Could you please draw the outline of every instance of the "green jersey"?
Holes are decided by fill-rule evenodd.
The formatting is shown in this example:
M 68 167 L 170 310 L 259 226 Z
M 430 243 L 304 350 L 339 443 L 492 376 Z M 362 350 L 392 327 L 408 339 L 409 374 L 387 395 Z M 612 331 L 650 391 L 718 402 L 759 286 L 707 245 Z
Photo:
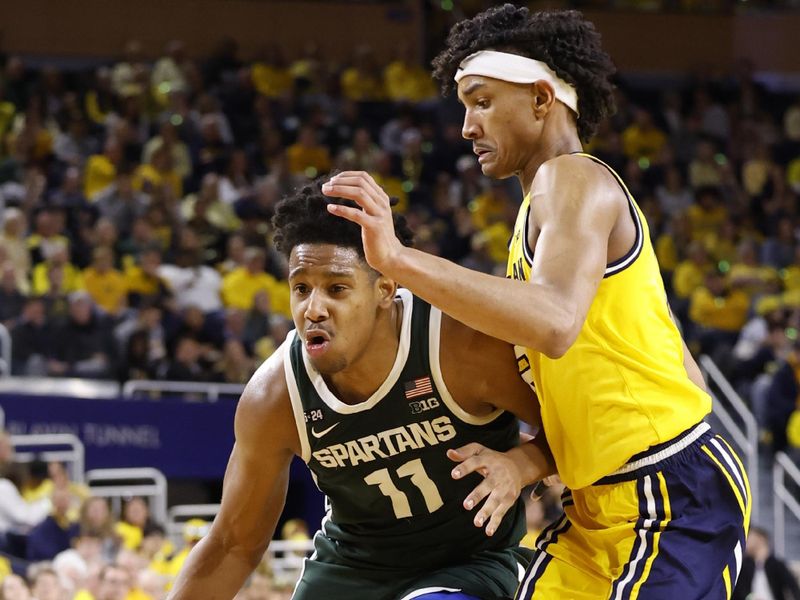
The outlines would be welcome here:
M 315 539 L 315 547 L 326 544 L 326 554 L 335 553 L 338 564 L 401 576 L 456 565 L 484 552 L 501 551 L 517 545 L 525 531 L 524 507 L 520 500 L 510 509 L 492 538 L 473 524 L 475 511 L 464 510 L 463 501 L 482 479 L 477 473 L 456 481 L 450 475 L 455 465 L 446 455 L 446 451 L 475 441 L 497 451 L 506 451 L 519 443 L 518 419 L 501 409 L 480 418 L 464 411 L 449 394 L 440 369 L 440 334 L 441 312 L 403 290 L 398 291 L 404 307 L 398 354 L 388 377 L 371 397 L 356 405 L 344 404 L 332 393 L 306 356 L 302 339 L 290 333 L 285 363 L 286 376 L 304 459 L 321 491 L 327 496 L 329 510 Z

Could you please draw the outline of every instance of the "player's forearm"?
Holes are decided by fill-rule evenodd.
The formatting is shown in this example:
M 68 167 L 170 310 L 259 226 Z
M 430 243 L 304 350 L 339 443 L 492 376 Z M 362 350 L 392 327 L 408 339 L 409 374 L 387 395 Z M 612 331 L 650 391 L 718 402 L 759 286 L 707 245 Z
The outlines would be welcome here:
M 231 600 L 241 588 L 261 557 L 259 553 L 240 550 L 236 548 L 226 549 L 223 543 L 211 534 L 200 542 L 190 553 L 167 600 Z
M 560 356 L 571 346 L 582 324 L 578 322 L 574 302 L 555 291 L 535 283 L 521 282 L 489 275 L 468 269 L 436 256 L 405 247 L 392 267 L 385 274 L 455 319 L 490 336 L 542 352 L 549 356 Z
M 534 439 L 509 450 L 506 454 L 513 460 L 521 476 L 522 488 L 556 473 L 556 466 L 544 435 L 540 432 Z

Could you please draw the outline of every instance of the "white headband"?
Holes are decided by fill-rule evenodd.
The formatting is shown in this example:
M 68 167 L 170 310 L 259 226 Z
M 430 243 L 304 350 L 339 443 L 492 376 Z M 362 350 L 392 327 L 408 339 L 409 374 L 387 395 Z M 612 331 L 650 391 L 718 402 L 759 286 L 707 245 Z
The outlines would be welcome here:
M 514 54 L 488 50 L 483 50 L 470 55 L 461 62 L 454 78 L 457 84 L 463 77 L 470 75 L 480 75 L 514 83 L 531 83 L 542 80 L 546 81 L 553 87 L 556 98 L 578 114 L 578 97 L 575 88 L 563 80 L 544 62 Z

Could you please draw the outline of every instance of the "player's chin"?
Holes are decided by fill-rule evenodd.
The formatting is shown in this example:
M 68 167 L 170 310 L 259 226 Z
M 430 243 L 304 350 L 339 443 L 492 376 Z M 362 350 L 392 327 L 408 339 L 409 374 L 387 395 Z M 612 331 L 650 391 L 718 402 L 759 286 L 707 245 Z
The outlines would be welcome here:
M 496 162 L 492 160 L 487 160 L 480 165 L 482 173 L 486 176 L 492 178 L 497 179 L 501 179 L 509 176 L 508 175 L 503 167 Z
M 325 375 L 331 375 L 339 372 L 343 370 L 347 367 L 347 361 L 343 356 L 339 355 L 338 356 L 329 351 L 324 356 L 316 358 L 310 358 L 310 362 L 319 373 Z

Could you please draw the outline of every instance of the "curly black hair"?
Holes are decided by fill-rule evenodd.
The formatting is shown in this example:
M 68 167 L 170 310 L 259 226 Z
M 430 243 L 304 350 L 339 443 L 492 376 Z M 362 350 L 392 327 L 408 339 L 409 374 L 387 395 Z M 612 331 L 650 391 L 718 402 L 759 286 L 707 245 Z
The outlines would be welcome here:
M 355 249 L 361 258 L 365 258 L 360 225 L 329 213 L 326 207 L 330 203 L 353 207 L 357 205 L 352 201 L 325 196 L 321 190 L 322 184 L 330 178 L 326 176 L 313 181 L 279 202 L 276 207 L 272 222 L 275 232 L 273 241 L 278 251 L 288 257 L 295 246 L 305 243 L 331 244 Z M 406 246 L 413 246 L 413 233 L 402 215 L 393 214 L 396 237 Z
M 580 115 L 577 122 L 578 134 L 586 142 L 594 133 L 599 122 L 614 113 L 615 107 L 611 77 L 616 71 L 610 57 L 601 47 L 601 37 L 591 22 L 585 19 L 580 12 L 571 10 L 531 12 L 526 8 L 507 3 L 487 10 L 470 19 L 459 22 L 450 30 L 445 49 L 433 60 L 434 76 L 440 81 L 443 93 L 448 94 L 456 88 L 453 78 L 461 62 L 470 55 L 481 50 L 489 49 L 517 54 L 544 62 L 562 79 L 576 88 Z

